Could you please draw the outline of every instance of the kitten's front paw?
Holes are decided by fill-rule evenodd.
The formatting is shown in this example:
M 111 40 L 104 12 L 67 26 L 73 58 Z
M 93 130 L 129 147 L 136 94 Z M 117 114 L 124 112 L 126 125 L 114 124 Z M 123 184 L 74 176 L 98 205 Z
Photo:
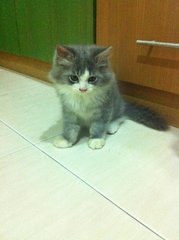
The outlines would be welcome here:
M 71 143 L 64 138 L 62 137 L 58 137 L 60 138 L 56 138 L 53 143 L 54 146 L 58 148 L 67 148 L 72 146 L 72 143 Z
M 102 148 L 105 144 L 105 140 L 102 138 L 95 138 L 93 139 L 89 139 L 88 144 L 88 146 L 92 149 L 98 149 Z

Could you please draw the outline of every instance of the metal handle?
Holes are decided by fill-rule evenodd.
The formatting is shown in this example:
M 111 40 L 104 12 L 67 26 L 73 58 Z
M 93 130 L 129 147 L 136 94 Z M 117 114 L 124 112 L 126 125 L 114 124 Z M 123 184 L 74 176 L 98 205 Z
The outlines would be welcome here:
M 160 42 L 158 42 L 154 40 L 150 41 L 142 40 L 137 40 L 136 43 L 142 45 L 155 46 L 164 47 L 175 48 L 179 48 L 179 44 L 177 43 Z

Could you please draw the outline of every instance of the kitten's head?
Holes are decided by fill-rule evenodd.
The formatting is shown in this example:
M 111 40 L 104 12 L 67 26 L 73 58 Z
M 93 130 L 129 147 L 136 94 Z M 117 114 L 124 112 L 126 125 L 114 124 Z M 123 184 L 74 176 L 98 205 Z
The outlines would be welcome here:
M 102 87 L 107 85 L 113 78 L 113 73 L 110 67 L 109 56 L 111 51 L 111 47 L 101 47 L 94 45 L 65 46 L 59 45 L 56 49 L 53 62 L 53 66 L 50 74 L 50 78 L 57 84 L 63 85 L 67 89 L 75 91 L 77 93 L 89 93 L 94 90 Z

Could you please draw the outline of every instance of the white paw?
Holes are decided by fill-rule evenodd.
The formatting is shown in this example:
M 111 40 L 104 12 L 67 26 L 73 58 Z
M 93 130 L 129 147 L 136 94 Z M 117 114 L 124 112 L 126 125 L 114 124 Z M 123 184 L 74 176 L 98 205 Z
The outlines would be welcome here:
M 115 134 L 118 130 L 119 129 L 119 125 L 111 124 L 110 124 L 108 128 L 107 133 L 111 134 Z
M 72 146 L 72 143 L 68 142 L 67 140 L 62 137 L 58 137 L 60 138 L 56 138 L 53 143 L 54 146 L 58 148 L 67 148 Z
M 89 139 L 88 144 L 88 146 L 92 149 L 98 149 L 102 148 L 105 144 L 105 140 L 102 138 L 95 138 L 93 139 Z
M 113 134 L 117 132 L 120 126 L 120 124 L 125 120 L 121 119 L 117 119 L 113 121 L 109 124 L 107 131 L 109 134 Z

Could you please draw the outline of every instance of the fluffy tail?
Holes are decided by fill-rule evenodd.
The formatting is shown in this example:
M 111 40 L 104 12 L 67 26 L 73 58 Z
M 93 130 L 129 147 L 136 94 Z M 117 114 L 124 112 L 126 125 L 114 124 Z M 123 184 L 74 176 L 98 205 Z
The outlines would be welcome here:
M 160 115 L 146 107 L 138 105 L 139 104 L 131 103 L 127 102 L 126 105 L 125 111 L 124 113 L 129 119 L 142 124 L 150 128 L 152 128 L 160 131 L 164 131 L 168 129 L 169 128 L 167 123 Z

